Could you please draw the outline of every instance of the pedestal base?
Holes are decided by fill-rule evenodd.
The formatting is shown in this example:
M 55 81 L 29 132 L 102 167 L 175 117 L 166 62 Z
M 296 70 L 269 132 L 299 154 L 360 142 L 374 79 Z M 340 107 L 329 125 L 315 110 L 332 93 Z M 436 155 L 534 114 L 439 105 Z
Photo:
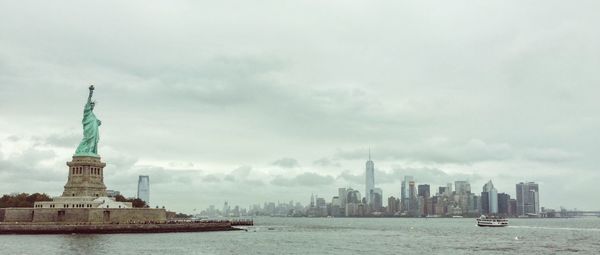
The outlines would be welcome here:
M 106 191 L 106 187 L 103 181 L 103 168 L 107 165 L 100 161 L 100 157 L 92 156 L 73 156 L 73 160 L 66 163 L 69 167 L 69 175 L 67 184 L 64 187 L 63 197 L 103 197 L 107 196 Z

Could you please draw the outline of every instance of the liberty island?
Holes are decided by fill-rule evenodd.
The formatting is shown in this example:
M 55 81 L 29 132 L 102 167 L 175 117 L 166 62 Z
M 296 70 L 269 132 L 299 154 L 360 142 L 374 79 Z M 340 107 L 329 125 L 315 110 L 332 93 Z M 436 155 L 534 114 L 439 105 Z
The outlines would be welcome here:
M 104 183 L 104 168 L 107 164 L 101 161 L 101 157 L 98 153 L 99 131 L 100 122 L 94 113 L 95 103 L 92 99 L 94 88 L 93 84 L 89 89 L 88 99 L 84 107 L 82 123 L 83 127 L 83 137 L 70 161 L 66 163 L 68 167 L 68 178 L 61 196 L 55 197 L 50 201 L 35 202 L 33 208 L 6 208 L 0 209 L 0 234 L 32 234 L 69 233 L 129 233 L 160 232 L 187 232 L 229 230 L 234 230 L 230 221 L 193 222 L 179 223 L 167 220 L 167 211 L 163 208 L 134 208 L 131 202 L 120 202 L 107 195 L 107 189 Z M 244 224 L 251 224 L 251 222 L 244 222 Z

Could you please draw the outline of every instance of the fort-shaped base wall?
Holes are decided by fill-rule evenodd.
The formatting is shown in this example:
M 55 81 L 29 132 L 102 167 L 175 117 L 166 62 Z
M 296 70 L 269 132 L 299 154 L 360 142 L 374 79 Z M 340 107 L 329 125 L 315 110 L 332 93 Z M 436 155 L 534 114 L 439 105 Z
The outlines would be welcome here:
M 0 222 L 11 223 L 51 223 L 55 224 L 68 223 L 127 223 L 166 222 L 166 209 L 142 208 L 70 208 L 66 209 L 62 208 L 5 208 L 0 210 Z

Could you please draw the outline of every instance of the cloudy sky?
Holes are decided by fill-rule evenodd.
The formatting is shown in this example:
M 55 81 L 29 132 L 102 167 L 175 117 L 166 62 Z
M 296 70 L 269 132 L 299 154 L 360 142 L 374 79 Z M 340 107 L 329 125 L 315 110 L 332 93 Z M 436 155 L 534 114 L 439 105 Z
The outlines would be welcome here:
M 398 196 L 403 175 L 414 175 L 417 182 L 436 186 L 457 180 L 469 180 L 477 193 L 490 178 L 499 190 L 514 196 L 517 181 L 538 181 L 542 206 L 599 209 L 599 153 L 600 37 L 599 1 L 451 1 L 428 2 L 416 1 L 204 1 L 122 2 L 0 1 L 0 193 L 21 192 L 43 192 L 59 196 L 66 181 L 68 162 L 82 136 L 81 119 L 89 84 L 95 84 L 96 114 L 102 122 L 99 152 L 106 163 L 105 180 L 108 187 L 135 197 L 138 174 L 151 175 L 151 203 L 187 213 L 214 204 L 220 207 L 225 200 L 244 206 L 265 201 L 308 201 L 312 192 L 330 199 L 340 186 L 364 190 L 364 168 L 370 146 L 376 169 L 375 184 L 383 189 L 385 196 Z

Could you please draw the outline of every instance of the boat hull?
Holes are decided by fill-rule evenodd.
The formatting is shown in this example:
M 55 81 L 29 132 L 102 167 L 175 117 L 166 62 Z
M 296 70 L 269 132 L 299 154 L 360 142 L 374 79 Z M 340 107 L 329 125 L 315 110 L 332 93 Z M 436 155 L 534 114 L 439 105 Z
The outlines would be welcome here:
M 476 224 L 480 227 L 505 227 L 509 225 L 499 225 L 483 224 Z

